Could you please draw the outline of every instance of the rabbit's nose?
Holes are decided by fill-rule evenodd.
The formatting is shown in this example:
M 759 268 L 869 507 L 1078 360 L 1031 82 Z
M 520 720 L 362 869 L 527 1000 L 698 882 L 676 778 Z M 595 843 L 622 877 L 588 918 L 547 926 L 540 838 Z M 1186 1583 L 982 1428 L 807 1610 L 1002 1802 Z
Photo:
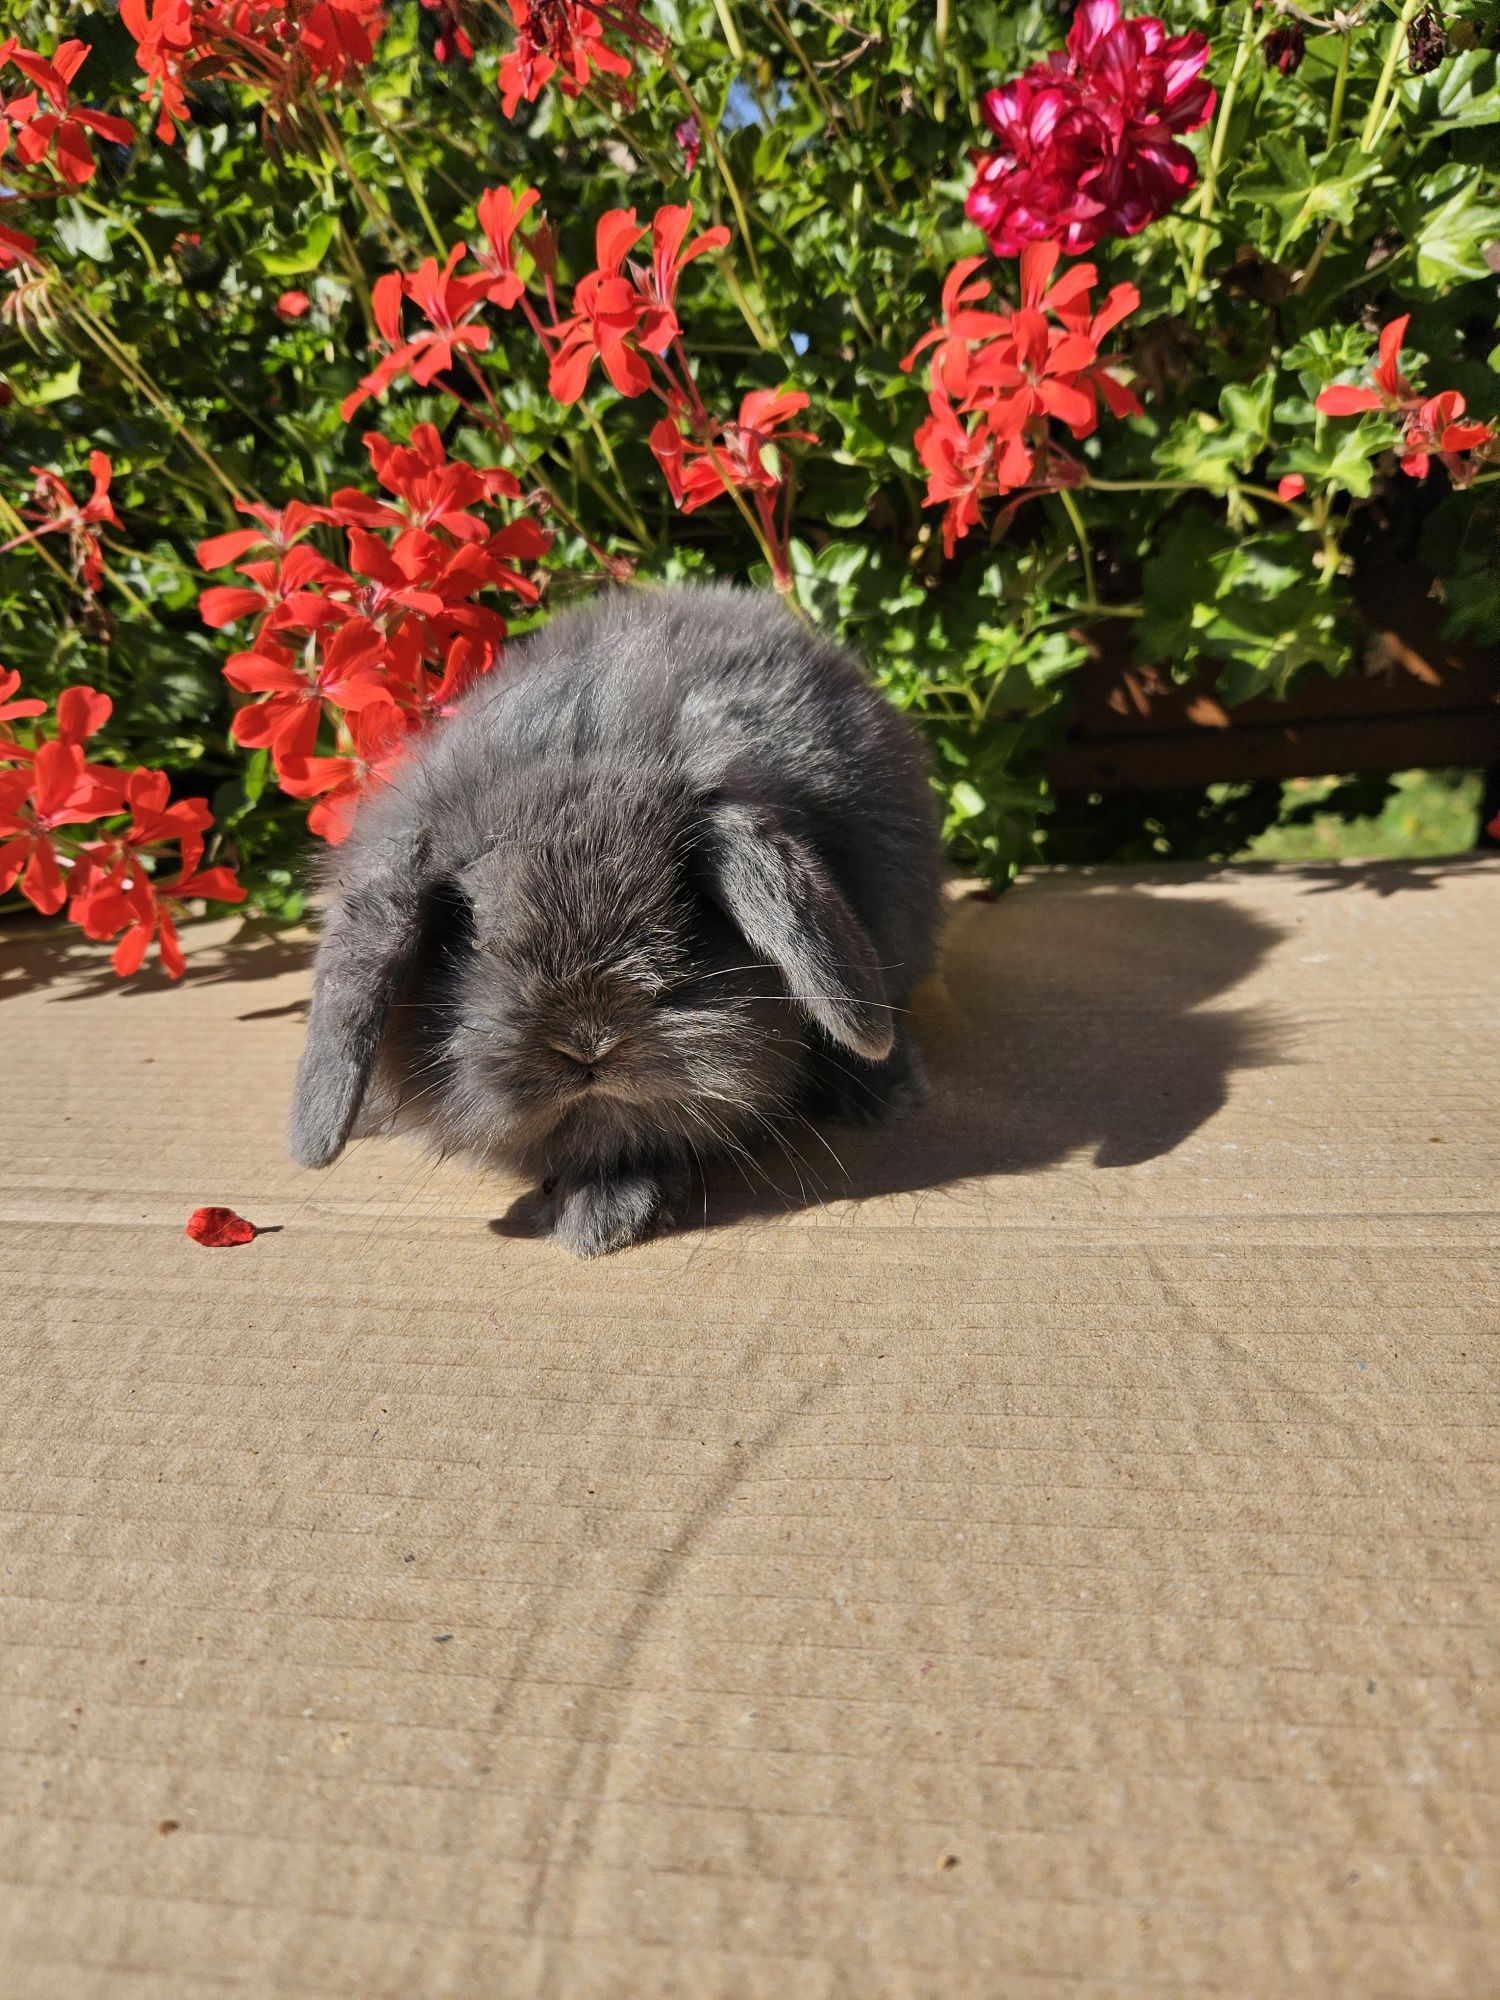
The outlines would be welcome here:
M 605 1059 L 624 1040 L 621 1033 L 612 1029 L 580 1030 L 565 1036 L 550 1038 L 549 1047 L 576 1065 L 587 1070 Z

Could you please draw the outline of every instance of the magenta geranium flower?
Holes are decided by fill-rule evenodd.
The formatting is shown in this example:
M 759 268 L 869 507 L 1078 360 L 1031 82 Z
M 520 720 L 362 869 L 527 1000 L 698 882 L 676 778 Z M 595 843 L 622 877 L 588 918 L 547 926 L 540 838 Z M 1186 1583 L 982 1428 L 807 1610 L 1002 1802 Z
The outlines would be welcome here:
M 1055 52 L 1011 83 L 986 93 L 981 107 L 1000 144 L 992 151 L 975 155 L 979 170 L 967 201 L 967 214 L 983 228 L 994 255 L 1017 255 L 1027 242 L 1056 241 L 1070 255 L 1086 250 L 1105 237 L 1132 235 L 1170 210 L 1197 181 L 1196 162 L 1179 138 L 1201 126 L 1212 113 L 1216 94 L 1201 74 L 1210 54 L 1209 41 L 1198 31 L 1170 37 L 1162 21 L 1152 16 L 1123 17 L 1117 0 L 1083 0 L 1074 17 L 1065 51 Z

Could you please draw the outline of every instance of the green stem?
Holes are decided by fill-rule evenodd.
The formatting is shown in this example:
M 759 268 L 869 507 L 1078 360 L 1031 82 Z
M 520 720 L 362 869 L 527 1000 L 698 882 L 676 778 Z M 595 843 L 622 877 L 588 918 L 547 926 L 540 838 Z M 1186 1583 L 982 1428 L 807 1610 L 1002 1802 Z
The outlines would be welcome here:
M 119 572 L 101 558 L 101 567 L 106 580 L 138 611 L 150 621 L 155 622 L 156 616 L 154 609 L 134 591 Z
M 1291 291 L 1292 296 L 1300 296 L 1308 290 L 1317 274 L 1326 253 L 1339 227 L 1337 218 L 1332 218 L 1325 226 L 1306 265 L 1292 286 Z
M 740 283 L 727 254 L 714 257 L 714 262 L 757 345 L 763 352 L 779 352 L 779 341 L 764 325 Z
M 1351 33 L 1346 31 L 1341 35 L 1339 54 L 1327 131 L 1327 147 L 1330 151 L 1338 141 L 1341 127 L 1350 66 L 1351 46 Z
M 933 104 L 934 119 L 938 122 L 945 122 L 947 105 L 947 58 L 950 27 L 950 0 L 936 0 L 935 35 L 935 55 L 936 83 Z
M 1240 36 L 1230 74 L 1217 112 L 1198 205 L 1199 224 L 1188 285 L 1187 314 L 1190 324 L 1195 318 L 1207 259 L 1217 198 L 1220 171 L 1227 146 L 1231 121 L 1240 84 L 1256 41 L 1257 26 L 1254 0 L 1244 0 Z
M 340 137 L 319 100 L 314 95 L 310 100 L 325 143 L 331 156 L 356 194 L 393 263 L 401 260 L 396 238 L 408 254 L 417 254 L 417 247 L 402 227 L 375 202 L 364 182 L 355 170 Z
M 790 597 L 794 586 L 787 552 L 781 542 L 774 516 L 774 506 L 764 490 L 756 488 L 756 508 L 763 530 L 763 540 L 768 552 L 775 587 L 783 597 Z
M 1409 26 L 1426 0 L 1405 0 L 1389 37 L 1381 73 L 1361 131 L 1360 146 L 1365 153 L 1372 150 L 1391 89 L 1401 51 L 1405 45 Z
M 68 305 L 75 323 L 135 391 L 148 401 L 172 430 L 210 472 L 232 502 L 241 498 L 240 490 L 223 470 L 217 458 L 202 444 L 181 416 L 174 410 L 165 395 L 104 321 L 100 320 L 69 287 L 58 272 L 49 272 L 49 287 L 53 295 Z
M 407 160 L 393 129 L 378 109 L 363 86 L 355 84 L 355 94 L 388 144 L 397 167 L 431 240 L 434 249 L 440 259 L 446 255 L 448 247 L 427 203 L 425 196 Z
M 844 137 L 844 127 L 837 110 L 790 24 L 775 0 L 766 0 L 766 12 L 776 33 L 803 71 L 817 99 L 829 132 L 842 141 Z M 888 207 L 895 213 L 899 207 L 893 190 L 878 160 L 871 156 L 869 169 Z M 858 175 L 862 170 L 858 162 L 850 155 L 850 168 Z
M 575 463 L 572 468 L 577 481 L 592 492 L 604 507 L 620 521 L 630 539 L 645 552 L 651 545 L 649 537 L 644 537 L 637 517 L 617 496 L 613 495 L 599 478 L 583 466 Z
M 522 473 L 544 492 L 553 511 L 583 542 L 606 570 L 614 568 L 613 560 L 601 546 L 592 539 L 575 514 L 562 499 L 537 458 L 527 463 L 518 443 L 488 383 L 471 354 L 466 352 L 463 358 L 466 371 L 480 391 L 489 412 L 488 425 L 512 453 Z M 454 395 L 464 408 L 484 422 L 485 418 L 466 398 Z
M 75 581 L 69 570 L 37 539 L 42 531 L 28 527 L 23 519 L 4 497 L 0 495 L 0 526 L 15 530 L 15 539 L 5 545 L 7 550 L 28 543 L 44 561 L 72 591 Z
M 1372 267 L 1358 271 L 1333 294 L 1330 300 L 1341 298 L 1351 291 L 1371 283 L 1377 276 L 1382 278 L 1396 262 L 1410 253 L 1413 246 L 1406 242 L 1393 251 L 1390 256 Z
M 340 217 L 337 222 L 336 235 L 337 252 L 359 307 L 365 327 L 367 345 L 374 346 L 378 337 L 378 329 L 374 317 L 373 302 L 368 282 L 356 250 Z
M 731 55 L 737 62 L 745 63 L 746 53 L 737 25 L 730 0 L 714 0 L 714 5 Z
M 588 474 L 583 475 L 600 497 L 607 500 L 644 552 L 651 547 L 653 539 L 630 497 L 627 485 L 603 427 L 596 413 L 585 403 L 580 405 L 585 421 L 593 434 L 616 484 L 615 494 L 610 497 L 601 483 Z
M 1082 567 L 1086 599 L 1092 603 L 1097 601 L 1092 553 L 1087 529 L 1072 493 L 1064 487 L 1059 489 L 1058 496 L 1072 527 Z
M 1194 491 L 1210 491 L 1201 481 L 1181 480 L 1116 481 L 1096 478 L 1090 475 L 1085 482 L 1088 487 L 1103 492 Z M 1279 505 L 1301 518 L 1308 510 L 1295 502 L 1283 499 L 1272 489 L 1247 482 L 1233 482 L 1220 497 L 1227 498 L 1233 495 L 1246 495 Z
M 669 53 L 664 55 L 663 62 L 697 123 L 698 131 L 712 154 L 718 171 L 735 211 L 752 274 L 764 297 L 764 282 L 753 242 L 748 214 L 740 190 L 720 145 L 714 125 L 703 110 L 679 66 Z
M 721 478 L 725 491 L 741 515 L 761 549 L 780 589 L 778 560 L 764 531 L 761 521 L 751 509 L 733 478 L 731 469 L 726 467 L 711 436 L 705 443 L 711 462 Z

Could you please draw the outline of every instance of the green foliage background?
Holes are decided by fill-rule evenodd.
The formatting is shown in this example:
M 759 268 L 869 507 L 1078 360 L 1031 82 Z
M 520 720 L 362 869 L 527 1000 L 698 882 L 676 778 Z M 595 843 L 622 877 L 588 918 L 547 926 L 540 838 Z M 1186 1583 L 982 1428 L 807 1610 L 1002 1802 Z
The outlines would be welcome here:
M 143 108 L 133 149 L 104 148 L 91 186 L 27 219 L 52 268 L 40 282 L 12 277 L 0 341 L 4 497 L 21 505 L 33 463 L 79 478 L 90 446 L 111 454 L 123 531 L 106 544 L 112 574 L 94 605 L 27 549 L 0 558 L 0 655 L 39 694 L 85 679 L 116 697 L 109 753 L 166 767 L 208 797 L 259 906 L 290 915 L 301 907 L 303 812 L 227 736 L 234 698 L 219 672 L 231 644 L 198 621 L 194 543 L 235 522 L 232 491 L 278 504 L 368 480 L 362 432 L 451 419 L 453 404 L 405 384 L 345 426 L 337 406 L 369 362 L 371 281 L 467 233 L 484 187 L 536 184 L 561 240 L 560 288 L 592 265 L 593 221 L 606 208 L 684 200 L 736 232 L 725 259 L 692 267 L 679 308 L 706 400 L 728 415 L 753 387 L 805 388 L 820 443 L 799 456 L 792 558 L 803 605 L 858 646 L 891 696 L 926 720 L 937 746 L 955 855 L 998 882 L 1048 849 L 1043 759 L 1105 606 L 1129 623 L 1139 658 L 1186 673 L 1212 662 L 1229 703 L 1350 658 L 1349 528 L 1395 479 L 1389 421 L 1318 419 L 1317 389 L 1367 367 L 1379 323 L 1408 310 L 1423 390 L 1461 388 L 1476 416 L 1500 417 L 1496 343 L 1497 6 L 1449 9 L 1450 55 L 1430 76 L 1409 74 L 1403 27 L 1417 9 L 1367 4 L 1348 33 L 1309 31 L 1305 59 L 1287 78 L 1265 65 L 1257 42 L 1280 17 L 1248 6 L 1161 5 L 1170 27 L 1208 31 L 1227 112 L 1192 140 L 1213 184 L 1138 238 L 1098 246 L 1101 282 L 1134 281 L 1143 298 L 1121 341 L 1144 388 L 1145 417 L 1105 426 L 1083 450 L 1093 473 L 1132 490 L 1083 490 L 1084 551 L 1055 498 L 1030 503 L 1002 543 L 972 537 L 946 562 L 912 445 L 926 394 L 897 364 L 936 313 L 943 274 L 982 244 L 963 214 L 980 92 L 1061 44 L 1070 10 L 1033 0 L 1018 5 L 646 0 L 672 46 L 669 66 L 642 53 L 631 104 L 549 93 L 506 122 L 493 79 L 509 30 L 491 5 L 470 8 L 477 60 L 444 68 L 432 57 L 433 17 L 401 0 L 365 81 L 275 132 L 238 85 L 205 85 L 181 143 L 157 144 Z M 514 432 L 598 541 L 655 577 L 757 574 L 758 553 L 733 506 L 675 514 L 645 440 L 660 407 L 594 386 L 584 409 L 562 410 L 547 396 L 543 356 L 519 319 L 496 314 L 487 376 Z M 1456 636 L 1500 640 L 1499 486 L 1445 495 L 1437 474 L 1420 535 Z M 68 33 L 92 45 L 79 94 L 118 111 L 139 87 L 132 43 L 111 8 L 27 6 L 14 30 L 44 51 Z M 583 544 L 560 536 L 550 600 L 590 587 L 598 572 Z M 716 135 L 689 180 L 674 130 L 695 103 Z M 1307 480 L 1307 507 L 1293 515 L 1268 490 L 1291 471 Z M 305 319 L 283 322 L 274 302 L 293 284 L 314 301 Z

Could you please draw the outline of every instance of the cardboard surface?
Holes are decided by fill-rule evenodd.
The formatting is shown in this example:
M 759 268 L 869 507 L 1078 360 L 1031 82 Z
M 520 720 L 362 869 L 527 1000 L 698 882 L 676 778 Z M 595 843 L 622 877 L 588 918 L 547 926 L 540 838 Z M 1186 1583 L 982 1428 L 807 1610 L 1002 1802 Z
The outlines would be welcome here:
M 0 1950 L 6 1999 L 518 2000 L 1188 1996 L 1485 1996 L 1500 1992 L 1500 1767 L 1496 1731 L 1496 1236 L 1500 862 L 1031 880 L 998 905 L 963 902 L 925 1025 L 933 1098 L 916 1120 L 876 1135 L 806 1135 L 779 1173 L 791 1206 L 730 1180 L 703 1228 L 588 1266 L 526 1236 L 513 1189 L 367 1141 L 324 1177 L 285 1163 L 280 1132 L 308 981 L 301 949 L 199 929 L 186 986 L 114 988 L 95 953 L 35 931 L 0 940 L 5 1086 Z M 277 1229 L 244 1249 L 204 1251 L 181 1233 L 190 1209 L 213 1201 Z

